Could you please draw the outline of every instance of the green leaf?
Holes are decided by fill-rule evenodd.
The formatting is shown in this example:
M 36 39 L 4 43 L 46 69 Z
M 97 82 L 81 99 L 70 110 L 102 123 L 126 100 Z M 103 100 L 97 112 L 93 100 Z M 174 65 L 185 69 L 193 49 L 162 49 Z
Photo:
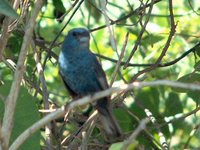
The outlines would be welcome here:
M 200 82 L 200 74 L 196 73 L 192 73 L 185 75 L 181 77 L 176 81 L 180 82 L 187 83 L 199 84 Z M 186 93 L 191 90 L 180 88 L 172 88 L 174 91 L 182 93 Z
M 200 72 L 200 61 L 199 61 L 195 63 L 194 67 L 196 72 Z
M 192 9 L 190 8 L 195 6 L 195 1 L 193 0 L 189 0 L 191 1 L 185 1 L 183 2 L 184 6 L 188 9 L 186 9 L 187 11 Z M 193 7 L 193 9 L 194 9 L 194 8 Z
M 101 17 L 101 14 L 97 8 L 99 8 L 99 4 L 98 1 L 94 0 L 87 0 L 86 2 L 85 0 L 85 5 L 90 14 L 93 18 L 93 20 L 94 18 L 96 22 L 100 22 L 99 21 Z
M 66 13 L 65 8 L 62 1 L 60 0 L 53 0 L 53 4 L 56 10 L 58 10 L 63 13 L 65 13 L 65 11 Z
M 16 19 L 19 17 L 17 13 L 15 11 L 9 4 L 6 0 L 0 0 L 0 14 L 4 14 L 5 15 L 13 18 Z
M 151 87 L 147 87 L 142 90 L 140 91 L 139 92 L 136 96 L 136 102 L 137 100 L 139 104 L 140 104 L 145 108 L 149 109 L 153 114 L 154 115 L 158 115 L 159 109 L 159 104 L 160 100 L 159 97 L 159 93 L 157 89 L 158 88 Z
M 190 98 L 192 98 L 193 101 L 197 103 L 195 104 L 199 104 L 200 102 L 200 96 L 199 91 L 190 91 L 187 93 Z
M 147 46 L 151 45 L 151 47 L 153 47 L 155 43 L 156 43 L 164 39 L 164 37 L 159 35 L 149 34 L 143 38 L 141 44 L 147 47 Z
M 124 12 L 121 14 L 120 14 L 119 18 L 122 18 L 126 16 L 126 13 Z M 128 21 L 126 19 L 122 19 L 124 20 L 120 21 L 120 24 L 124 24 Z M 134 18 L 135 18 L 135 17 L 134 16 Z
M 11 137 L 11 143 L 25 130 L 38 120 L 39 120 L 39 115 L 35 102 L 35 98 L 30 95 L 27 90 L 23 87 L 21 87 L 16 107 L 16 110 L 14 116 L 14 126 L 13 131 Z M 30 150 L 40 150 L 40 132 L 38 131 L 29 138 L 20 148 L 20 150 L 27 150 L 27 148 Z M 0 95 L 6 98 L 10 90 L 11 85 L 11 81 L 7 81 L 4 83 L 5 84 L 0 86 Z M 3 101 L 5 100 L 0 99 L 0 119 L 4 118 L 3 117 L 4 107 Z
M 21 46 L 23 39 L 22 35 L 17 32 L 13 32 L 8 40 L 7 48 L 4 52 L 4 56 L 7 58 L 11 59 L 15 62 L 17 61 Z
M 128 113 L 126 112 L 122 109 L 118 108 L 119 109 L 115 109 L 113 110 L 115 115 L 116 115 L 116 116 L 121 128 L 124 132 L 127 132 L 133 130 L 133 123 Z
M 195 52 L 200 58 L 200 47 L 198 46 L 196 47 L 195 48 Z
M 66 11 L 62 1 L 60 0 L 53 0 L 54 10 L 54 16 L 57 20 L 58 21 L 61 23 L 63 20 L 60 20 L 60 17 L 62 17 Z
M 109 148 L 109 150 L 121 150 L 122 146 L 123 146 L 123 142 L 120 142 L 112 144 Z
M 183 111 L 183 107 L 181 102 L 180 101 L 179 96 L 175 93 L 170 93 L 167 99 L 166 98 L 165 107 L 166 105 L 165 112 L 165 116 L 171 116 L 175 115 L 179 113 L 182 113 Z

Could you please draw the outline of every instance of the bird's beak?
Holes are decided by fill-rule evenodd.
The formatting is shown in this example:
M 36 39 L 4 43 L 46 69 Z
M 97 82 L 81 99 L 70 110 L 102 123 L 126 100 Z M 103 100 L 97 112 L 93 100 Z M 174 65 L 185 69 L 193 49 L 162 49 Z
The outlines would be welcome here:
M 89 37 L 87 36 L 83 36 L 79 38 L 79 41 L 82 47 L 88 47 L 89 45 Z
M 82 43 L 87 43 L 89 41 L 89 37 L 83 36 L 79 38 L 79 41 Z

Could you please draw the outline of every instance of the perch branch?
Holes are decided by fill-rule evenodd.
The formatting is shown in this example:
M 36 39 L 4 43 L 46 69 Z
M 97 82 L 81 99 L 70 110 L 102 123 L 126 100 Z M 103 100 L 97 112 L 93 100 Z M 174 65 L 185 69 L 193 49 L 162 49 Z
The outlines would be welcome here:
M 125 84 L 118 87 L 113 87 L 103 91 L 95 93 L 95 94 L 91 96 L 91 95 L 83 97 L 83 98 L 77 100 L 70 103 L 64 108 L 65 107 L 60 108 L 54 112 L 50 113 L 27 129 L 19 136 L 17 138 L 13 143 L 10 148 L 9 150 L 17 150 L 17 149 L 25 140 L 42 127 L 51 121 L 56 119 L 60 117 L 65 115 L 65 112 L 70 110 L 78 106 L 85 105 L 85 104 L 93 102 L 98 99 L 112 94 L 113 93 L 125 92 L 132 89 L 140 89 L 145 87 L 154 86 L 158 86 L 162 85 L 172 87 L 188 89 L 192 90 L 196 90 L 200 91 L 200 86 L 196 84 L 190 84 L 165 80 L 156 80 L 158 81 L 146 82 L 134 82 L 130 84 Z

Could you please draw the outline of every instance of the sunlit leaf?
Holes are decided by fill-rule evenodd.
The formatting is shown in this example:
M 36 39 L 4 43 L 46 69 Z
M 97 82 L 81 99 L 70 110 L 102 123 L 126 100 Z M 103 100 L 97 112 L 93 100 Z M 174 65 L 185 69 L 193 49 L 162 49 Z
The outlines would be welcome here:
M 87 0 L 86 2 L 85 0 L 85 5 L 88 10 L 89 11 L 91 16 L 95 19 L 95 21 L 99 22 L 99 20 L 101 16 L 100 10 L 97 9 L 100 9 L 100 6 L 97 0 Z
M 143 43 L 141 44 L 146 46 L 146 47 L 150 45 L 152 46 L 150 47 L 153 47 L 155 43 L 156 43 L 164 39 L 164 37 L 159 35 L 151 34 L 149 34 L 143 38 L 141 43 Z
M 123 146 L 123 142 L 118 142 L 120 143 L 115 143 L 110 146 L 108 150 L 121 150 L 122 146 Z

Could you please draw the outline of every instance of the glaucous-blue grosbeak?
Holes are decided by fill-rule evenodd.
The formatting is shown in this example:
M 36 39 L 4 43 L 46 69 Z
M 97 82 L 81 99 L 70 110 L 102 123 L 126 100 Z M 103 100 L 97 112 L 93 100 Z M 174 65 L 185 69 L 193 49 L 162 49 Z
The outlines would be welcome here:
M 102 68 L 95 55 L 91 52 L 89 48 L 89 44 L 90 36 L 88 30 L 83 28 L 76 28 L 71 30 L 70 30 L 65 38 L 64 42 L 62 46 L 62 50 L 59 56 L 59 71 L 64 83 L 70 94 L 73 98 L 82 97 L 103 90 L 107 89 L 109 87 L 106 78 L 105 74 Z M 121 132 L 119 127 L 112 113 L 110 105 L 110 96 L 98 100 L 93 106 L 98 110 L 99 117 L 100 115 L 100 120 L 103 126 L 105 131 L 108 135 L 115 136 L 119 136 Z

